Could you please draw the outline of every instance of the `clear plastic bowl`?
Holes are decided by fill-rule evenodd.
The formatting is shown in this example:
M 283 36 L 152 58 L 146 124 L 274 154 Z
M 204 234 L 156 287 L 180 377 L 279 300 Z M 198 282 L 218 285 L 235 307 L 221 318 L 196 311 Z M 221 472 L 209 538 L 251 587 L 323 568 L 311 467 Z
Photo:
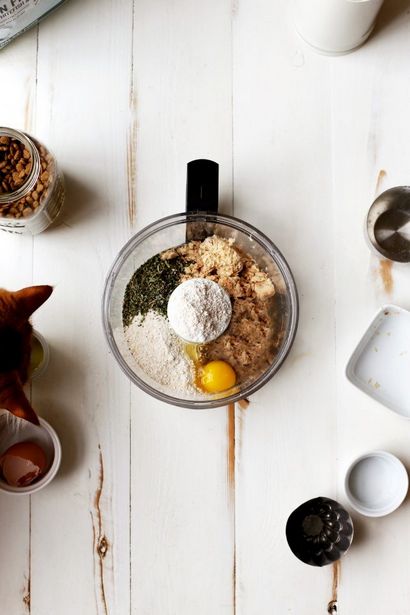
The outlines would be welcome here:
M 294 279 L 287 263 L 277 247 L 260 231 L 239 219 L 226 215 L 201 213 L 181 213 L 163 218 L 146 227 L 134 236 L 123 248 L 118 255 L 107 277 L 103 297 L 103 326 L 108 343 L 113 354 L 122 369 L 133 382 L 146 392 L 159 400 L 178 406 L 197 409 L 221 407 L 247 397 L 262 387 L 279 369 L 289 352 L 295 337 L 298 319 L 298 299 Z M 122 319 L 122 311 L 125 289 L 135 270 L 154 255 L 169 248 L 183 244 L 189 239 L 201 239 L 214 234 L 226 238 L 233 238 L 239 248 L 253 257 L 259 267 L 268 273 L 276 288 L 275 301 L 276 329 L 275 333 L 281 340 L 275 357 L 268 369 L 258 378 L 226 397 L 194 399 L 187 397 L 176 397 L 161 390 L 139 367 L 128 348 L 124 333 Z

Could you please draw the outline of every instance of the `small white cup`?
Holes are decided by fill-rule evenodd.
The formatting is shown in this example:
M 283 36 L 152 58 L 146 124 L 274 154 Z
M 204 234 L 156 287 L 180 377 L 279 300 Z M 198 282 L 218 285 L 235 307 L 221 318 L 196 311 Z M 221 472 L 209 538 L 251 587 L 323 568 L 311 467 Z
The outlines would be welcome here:
M 57 473 L 61 462 L 61 443 L 57 434 L 51 425 L 44 419 L 39 416 L 40 426 L 33 425 L 27 421 L 15 417 L 5 410 L 0 410 L 1 431 L 0 440 L 0 457 L 11 446 L 19 442 L 30 441 L 39 445 L 43 450 L 46 456 L 48 469 L 43 476 L 33 483 L 24 487 L 11 486 L 0 475 L 0 491 L 18 495 L 30 495 L 42 489 L 51 482 Z
M 345 489 L 346 495 L 352 507 L 358 512 L 369 517 L 379 517 L 389 514 L 398 508 L 406 497 L 409 481 L 406 469 L 401 461 L 390 453 L 383 451 L 375 451 L 363 455 L 352 462 L 347 471 L 345 479 Z
M 383 3 L 383 0 L 294 0 L 294 16 L 296 28 L 302 38 L 313 48 L 320 53 L 331 55 L 339 55 L 352 51 L 364 43 L 370 35 L 373 29 L 377 15 Z
M 32 337 L 33 335 L 33 340 L 37 340 L 37 342 L 41 345 L 43 353 L 43 358 L 41 362 L 30 374 L 30 379 L 33 380 L 38 378 L 44 374 L 47 369 L 49 362 L 50 357 L 50 353 L 49 346 L 44 337 L 37 331 L 33 329 Z

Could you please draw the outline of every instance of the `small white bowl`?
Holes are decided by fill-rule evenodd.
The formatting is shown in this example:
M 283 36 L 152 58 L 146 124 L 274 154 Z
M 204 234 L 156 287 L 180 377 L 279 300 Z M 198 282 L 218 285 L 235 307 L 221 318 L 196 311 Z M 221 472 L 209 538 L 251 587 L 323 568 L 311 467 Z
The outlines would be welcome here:
M 9 485 L 0 475 L 0 491 L 11 493 L 17 495 L 27 495 L 32 494 L 42 489 L 51 482 L 57 473 L 61 462 L 61 443 L 57 434 L 51 425 L 44 419 L 39 416 L 40 426 L 37 426 L 22 419 L 18 419 L 3 409 L 0 413 L 0 417 L 2 424 L 2 436 L 0 442 L 0 457 L 11 446 L 19 442 L 30 441 L 39 445 L 45 453 L 47 461 L 48 468 L 46 472 L 40 479 L 29 485 L 24 487 L 18 487 Z
M 408 474 L 402 462 L 392 454 L 384 451 L 374 451 L 361 456 L 352 462 L 347 471 L 345 479 L 345 491 L 350 504 L 358 512 L 369 517 L 379 517 L 389 514 L 399 507 L 405 498 L 408 490 Z
M 365 393 L 397 414 L 410 420 L 410 312 L 398 306 L 389 304 L 383 306 L 376 315 L 354 351 L 346 367 L 346 375 L 349 381 Z
M 44 374 L 47 369 L 49 362 L 50 357 L 50 353 L 49 346 L 44 337 L 37 331 L 33 329 L 32 336 L 32 348 L 34 343 L 38 342 L 42 349 L 43 354 L 43 358 L 41 362 L 34 370 L 30 371 L 30 380 L 36 379 Z

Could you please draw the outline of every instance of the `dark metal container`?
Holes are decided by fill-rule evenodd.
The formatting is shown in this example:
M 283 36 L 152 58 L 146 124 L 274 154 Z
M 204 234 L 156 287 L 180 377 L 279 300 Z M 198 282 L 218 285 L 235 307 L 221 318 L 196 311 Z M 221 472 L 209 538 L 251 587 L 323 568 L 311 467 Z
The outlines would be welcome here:
M 286 529 L 286 535 L 289 546 L 295 556 L 305 563 L 314 566 L 323 566 L 337 561 L 350 547 L 353 537 L 353 525 L 350 515 L 337 501 L 324 497 L 317 497 L 304 503 L 292 512 L 287 522 Z
M 410 187 L 406 186 L 399 186 L 384 191 L 373 203 L 368 213 L 366 220 L 366 228 L 367 236 L 371 246 L 381 255 L 390 260 L 403 263 L 410 263 Z

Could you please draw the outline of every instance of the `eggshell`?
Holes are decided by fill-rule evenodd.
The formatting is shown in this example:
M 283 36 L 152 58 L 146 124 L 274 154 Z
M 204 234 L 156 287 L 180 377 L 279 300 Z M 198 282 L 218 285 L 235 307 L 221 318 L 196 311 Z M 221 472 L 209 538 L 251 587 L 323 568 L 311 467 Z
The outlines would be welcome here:
M 4 453 L 0 459 L 0 467 L 4 477 L 9 485 L 22 487 L 30 484 L 45 472 L 47 464 L 46 456 L 42 448 L 32 442 L 21 442 L 13 445 Z

